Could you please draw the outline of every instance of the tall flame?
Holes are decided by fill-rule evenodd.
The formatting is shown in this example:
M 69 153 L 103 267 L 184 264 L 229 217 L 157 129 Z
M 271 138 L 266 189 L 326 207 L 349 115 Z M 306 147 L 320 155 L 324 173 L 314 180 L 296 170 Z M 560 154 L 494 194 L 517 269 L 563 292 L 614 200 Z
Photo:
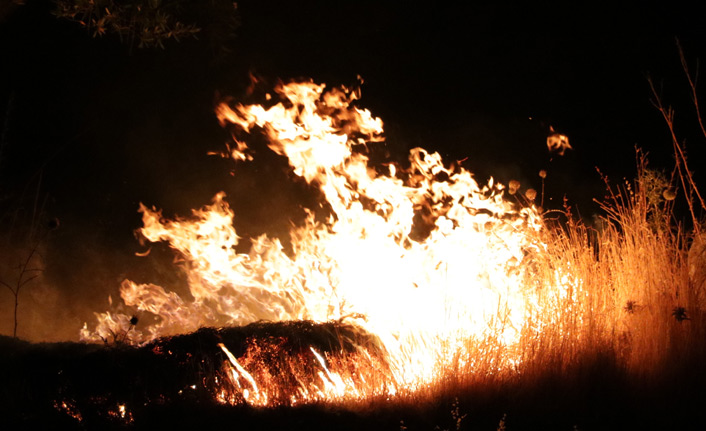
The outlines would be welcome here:
M 442 370 L 475 361 L 467 346 L 491 338 L 506 351 L 495 366 L 504 368 L 521 360 L 513 351 L 531 317 L 541 313 L 539 303 L 524 280 L 531 267 L 527 258 L 544 247 L 537 237 L 543 222 L 534 206 L 519 207 L 503 198 L 504 186 L 491 180 L 481 187 L 466 169 L 444 165 L 440 155 L 417 148 L 410 151 L 408 168 L 393 163 L 374 169 L 364 151 L 367 147 L 383 140 L 382 120 L 353 105 L 358 94 L 343 87 L 330 89 L 311 82 L 296 82 L 276 87 L 280 102 L 267 108 L 260 105 L 219 105 L 217 115 L 223 125 L 232 124 L 241 134 L 264 133 L 272 150 L 286 157 L 295 175 L 318 187 L 331 212 L 323 221 L 310 212 L 304 223 L 291 229 L 292 253 L 285 252 L 280 240 L 263 235 L 253 239 L 249 254 L 236 253 L 239 238 L 233 225 L 233 212 L 221 192 L 209 204 L 185 219 L 166 220 L 158 210 L 140 205 L 144 226 L 140 232 L 151 242 L 165 241 L 183 256 L 192 299 L 186 299 L 157 285 L 123 282 L 121 296 L 126 305 L 159 316 L 158 322 L 141 332 L 130 326 L 126 315 L 101 313 L 97 330 L 82 329 L 83 338 L 95 341 L 120 332 L 127 341 L 142 343 L 160 336 L 193 331 L 202 326 L 241 325 L 257 321 L 311 320 L 316 323 L 337 320 L 352 322 L 378 337 L 389 365 L 384 386 L 387 393 L 420 388 L 438 378 Z M 322 354 L 312 349 L 324 383 L 320 392 L 300 390 L 290 401 L 361 395 L 361 381 L 345 383 Z M 266 391 L 222 344 L 233 381 L 247 380 L 248 401 L 267 405 Z M 253 159 L 246 144 L 239 140 L 229 155 L 236 161 Z M 570 286 L 572 282 L 557 274 L 557 284 Z

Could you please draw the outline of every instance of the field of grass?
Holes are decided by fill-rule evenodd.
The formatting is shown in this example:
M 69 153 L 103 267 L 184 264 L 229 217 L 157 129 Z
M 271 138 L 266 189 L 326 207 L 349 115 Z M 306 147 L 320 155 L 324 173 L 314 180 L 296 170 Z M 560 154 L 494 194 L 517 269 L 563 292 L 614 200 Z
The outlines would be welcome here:
M 372 399 L 357 403 L 314 404 L 297 406 L 255 407 L 243 404 L 232 406 L 216 402 L 207 382 L 217 373 L 222 355 L 212 347 L 221 339 L 233 346 L 242 335 L 264 335 L 263 328 L 246 328 L 230 331 L 202 330 L 193 334 L 162 340 L 140 349 L 124 346 L 109 347 L 74 343 L 32 344 L 8 338 L 2 339 L 2 412 L 6 429 L 171 429 L 234 427 L 238 429 L 362 430 L 500 429 L 501 418 L 506 429 L 694 429 L 703 424 L 706 380 L 702 365 L 704 357 L 682 349 L 676 360 L 638 375 L 619 363 L 614 351 L 586 353 L 567 363 L 559 363 L 559 358 L 552 358 L 553 367 L 542 369 L 548 362 L 539 360 L 532 370 L 493 376 L 451 376 L 422 392 L 389 399 Z M 314 338 L 309 330 L 306 343 Z M 157 345 L 169 353 L 158 353 Z
M 389 345 L 353 322 L 361 316 L 347 316 L 326 323 L 305 321 L 258 322 L 238 327 L 200 329 L 189 334 L 160 337 L 146 343 L 130 342 L 139 319 L 121 314 L 122 324 L 97 335 L 105 344 L 65 343 L 32 343 L 0 336 L 0 414 L 9 429 L 170 429 L 205 428 L 320 430 L 463 430 L 679 429 L 705 428 L 706 418 L 706 243 L 703 220 L 704 202 L 692 177 L 679 141 L 673 134 L 676 166 L 671 176 L 649 168 L 646 156 L 637 151 L 637 176 L 634 181 L 615 184 L 606 179 L 606 197 L 600 201 L 603 215 L 589 223 L 578 218 L 569 207 L 542 214 L 541 228 L 523 231 L 521 271 L 508 264 L 502 271 L 516 271 L 500 283 L 509 296 L 521 294 L 522 302 L 499 301 L 486 331 L 475 332 L 460 344 L 452 336 L 434 345 L 433 371 L 434 379 L 419 378 L 417 387 L 396 376 L 390 346 L 407 347 L 404 342 Z M 499 235 L 491 227 L 525 229 L 500 217 L 489 223 L 488 236 Z M 656 103 L 672 131 L 672 114 Z M 517 196 L 518 205 L 535 208 L 530 199 Z M 184 312 L 183 301 L 166 311 Z M 161 296 L 148 301 L 173 297 L 154 287 Z M 471 208 L 470 215 L 483 214 L 481 208 Z M 506 287 L 507 279 L 521 285 Z M 218 242 L 215 250 L 229 249 Z M 518 303 L 524 310 L 509 310 Z M 159 213 L 154 224 L 162 227 Z
M 431 386 L 392 397 L 380 396 L 358 401 L 323 402 L 293 406 L 255 407 L 242 403 L 234 405 L 217 401 L 215 379 L 221 377 L 224 354 L 217 344 L 226 343 L 236 357 L 242 356 L 247 340 L 284 339 L 283 353 L 295 355 L 312 345 L 321 352 L 344 356 L 359 344 L 375 345 L 368 336 L 342 323 L 314 324 L 309 322 L 261 323 L 230 329 L 203 329 L 188 335 L 162 338 L 139 348 L 116 343 L 103 346 L 79 343 L 34 344 L 8 337 L 0 338 L 0 394 L 3 421 L 13 429 L 180 429 L 190 428 L 391 430 L 476 429 L 694 429 L 706 423 L 706 332 L 706 254 L 699 226 L 687 229 L 673 223 L 673 201 L 664 197 L 663 187 L 641 158 L 638 180 L 613 190 L 604 205 L 606 217 L 593 229 L 567 216 L 547 221 L 549 228 L 540 234 L 548 249 L 532 257 L 533 267 L 527 287 L 541 291 L 561 267 L 577 279 L 572 291 L 538 296 L 555 316 L 537 316 L 538 327 L 529 320 L 519 347 L 522 359 L 512 367 L 499 368 L 493 358 L 502 347 L 488 339 L 466 348 L 475 361 L 459 361 Z M 285 373 L 272 357 L 270 374 Z

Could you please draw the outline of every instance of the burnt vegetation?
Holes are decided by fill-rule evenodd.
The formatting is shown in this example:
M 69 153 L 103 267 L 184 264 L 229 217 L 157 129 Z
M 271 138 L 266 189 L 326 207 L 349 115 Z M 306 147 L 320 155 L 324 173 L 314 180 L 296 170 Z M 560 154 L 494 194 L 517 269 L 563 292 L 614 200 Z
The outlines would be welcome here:
M 702 405 L 706 400 L 706 374 L 700 365 L 706 358 L 703 349 L 676 349 L 672 357 L 648 376 L 635 376 L 616 360 L 616 351 L 596 351 L 572 363 L 536 368 L 526 363 L 527 370 L 510 378 L 506 375 L 476 377 L 472 382 L 442 381 L 420 393 L 391 399 L 372 399 L 359 403 L 335 403 L 288 406 L 255 407 L 244 404 L 231 405 L 216 401 L 213 381 L 221 376 L 225 356 L 217 344 L 224 343 L 240 358 L 253 343 L 263 346 L 259 354 L 271 373 L 284 383 L 288 378 L 287 356 L 303 354 L 312 346 L 329 355 L 346 355 L 362 344 L 370 346 L 374 353 L 375 339 L 351 326 L 333 323 L 316 325 L 309 322 L 285 322 L 281 323 L 256 323 L 243 327 L 222 329 L 204 328 L 194 333 L 158 339 L 142 347 L 133 347 L 121 344 L 45 343 L 34 344 L 8 337 L 0 337 L 0 372 L 3 422 L 12 429 L 184 429 L 188 427 L 206 428 L 235 426 L 239 429 L 428 430 L 438 426 L 448 429 L 498 429 L 501 418 L 507 429 L 630 429 L 658 426 L 667 428 L 686 427 L 703 423 Z
M 221 380 L 225 379 L 222 366 L 227 357 L 219 346 L 223 345 L 247 364 L 248 359 L 263 365 L 267 374 L 285 391 L 296 387 L 297 381 L 290 364 L 295 357 L 304 357 L 310 360 L 300 361 L 303 367 L 308 367 L 312 380 L 316 378 L 316 365 L 310 352 L 312 348 L 331 358 L 348 354 L 364 346 L 384 364 L 384 355 L 374 337 L 353 326 L 340 323 L 315 324 L 305 321 L 277 323 L 254 323 L 243 327 L 227 328 L 203 328 L 191 334 L 160 338 L 141 347 L 136 347 L 121 343 L 119 338 L 103 345 L 79 343 L 44 343 L 34 344 L 4 336 L 0 340 L 0 365 L 3 384 L 2 395 L 4 412 L 15 426 L 64 426 L 77 429 L 140 427 L 152 428 L 160 422 L 177 424 L 186 418 L 178 411 L 191 415 L 201 410 L 216 413 L 212 420 L 217 421 L 219 415 L 229 416 L 243 409 L 226 406 L 216 401 Z M 284 392 L 280 400 L 272 400 L 275 405 L 288 403 Z M 182 417 L 173 422 L 167 418 L 175 415 Z

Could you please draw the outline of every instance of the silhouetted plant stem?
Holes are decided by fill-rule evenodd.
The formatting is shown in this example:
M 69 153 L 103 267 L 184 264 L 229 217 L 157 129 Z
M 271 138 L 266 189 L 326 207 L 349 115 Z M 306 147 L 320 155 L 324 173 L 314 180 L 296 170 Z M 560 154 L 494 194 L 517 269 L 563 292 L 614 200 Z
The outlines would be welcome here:
M 38 268 L 28 268 L 36 252 L 39 243 L 38 241 L 30 251 L 26 259 L 18 267 L 18 276 L 14 286 L 9 284 L 4 281 L 0 280 L 0 283 L 11 291 L 14 297 L 14 307 L 13 312 L 14 316 L 13 337 L 17 339 L 18 315 L 19 293 L 23 287 L 38 276 L 38 274 L 30 275 L 30 274 L 42 271 Z
M 662 115 L 668 127 L 673 145 L 677 172 L 684 191 L 686 199 L 694 226 L 694 230 L 697 235 L 700 233 L 699 220 L 695 212 L 693 198 L 694 192 L 702 208 L 706 208 L 706 205 L 694 181 L 691 173 L 688 167 L 686 155 L 683 148 L 676 135 L 674 128 L 674 111 L 672 107 L 663 105 L 661 98 L 651 78 L 647 78 L 653 97 L 652 104 Z
M 686 60 L 684 52 L 678 39 L 676 39 L 676 42 L 679 53 L 682 68 L 687 78 L 691 94 L 691 98 L 693 103 L 698 123 L 703 136 L 706 137 L 706 131 L 700 111 L 697 93 L 696 90 L 696 86 L 699 70 L 699 64 L 697 59 L 696 68 L 696 72 L 692 75 L 689 70 L 688 64 Z

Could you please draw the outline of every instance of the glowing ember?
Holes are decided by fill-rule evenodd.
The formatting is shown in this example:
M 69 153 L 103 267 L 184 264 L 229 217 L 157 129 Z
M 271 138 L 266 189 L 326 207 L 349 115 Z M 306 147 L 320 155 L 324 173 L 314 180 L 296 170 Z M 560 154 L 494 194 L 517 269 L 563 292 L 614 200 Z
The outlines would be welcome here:
M 569 139 L 566 135 L 556 132 L 550 125 L 550 132 L 547 138 L 547 147 L 550 152 L 556 152 L 559 156 L 563 156 L 566 150 L 573 149 L 569 143 Z
M 84 420 L 80 412 L 73 403 L 67 400 L 60 401 L 62 402 L 54 401 L 54 408 L 59 411 L 62 411 L 80 423 Z
M 357 94 L 342 87 L 325 91 L 325 86 L 306 82 L 281 85 L 276 89 L 280 102 L 267 108 L 260 105 L 220 105 L 216 112 L 223 125 L 233 124 L 240 134 L 265 133 L 273 151 L 288 158 L 293 173 L 318 186 L 332 213 L 321 221 L 311 213 L 304 223 L 291 229 L 292 253 L 285 253 L 279 240 L 265 235 L 253 239 L 249 254 L 236 254 L 237 238 L 232 211 L 221 192 L 189 218 L 168 220 L 157 210 L 140 205 L 144 226 L 140 232 L 151 242 L 165 241 L 183 256 L 192 299 L 186 299 L 157 285 L 123 282 L 120 295 L 127 306 L 159 316 L 157 323 L 144 330 L 137 330 L 128 315 L 101 313 L 95 331 L 84 327 L 81 337 L 90 341 L 113 340 L 140 343 L 162 336 L 193 331 L 203 326 L 241 325 L 257 321 L 310 320 L 314 322 L 347 321 L 378 337 L 387 366 L 381 368 L 376 357 L 363 347 L 347 358 L 328 355 L 311 348 L 289 362 L 294 375 L 319 376 L 314 381 L 298 377 L 293 389 L 278 388 L 256 360 L 260 347 L 252 345 L 244 356 L 236 358 L 224 344 L 219 345 L 226 357 L 216 397 L 223 402 L 263 405 L 394 394 L 419 389 L 462 367 L 471 367 L 479 361 L 492 362 L 489 370 L 503 370 L 523 360 L 516 347 L 523 335 L 552 323 L 550 311 L 575 294 L 578 281 L 556 268 L 555 286 L 528 286 L 526 280 L 535 263 L 532 258 L 546 248 L 538 238 L 543 222 L 533 206 L 521 208 L 503 198 L 504 186 L 493 181 L 481 187 L 464 168 L 445 166 L 439 155 L 417 148 L 410 151 L 408 167 L 391 163 L 380 170 L 371 166 L 364 150 L 382 139 L 382 122 L 368 111 L 352 106 Z M 235 161 L 247 161 L 254 157 L 241 139 L 228 153 Z M 491 345 L 498 348 L 492 359 L 482 356 L 483 349 Z M 535 292 L 551 287 L 554 296 L 540 298 Z

